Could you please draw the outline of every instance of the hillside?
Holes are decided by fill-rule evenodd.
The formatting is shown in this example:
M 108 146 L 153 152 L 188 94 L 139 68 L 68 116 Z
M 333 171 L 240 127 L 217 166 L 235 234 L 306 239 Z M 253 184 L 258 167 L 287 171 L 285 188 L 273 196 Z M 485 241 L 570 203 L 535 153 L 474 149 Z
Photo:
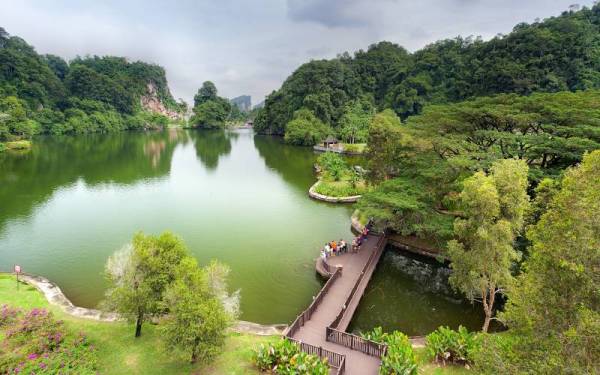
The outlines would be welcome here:
M 162 116 L 176 120 L 185 109 L 185 105 L 174 100 L 169 90 L 164 69 L 160 66 L 139 61 L 131 62 L 125 58 L 109 56 L 78 57 L 68 62 L 55 55 L 40 55 L 23 39 L 10 35 L 0 26 L 0 114 L 0 142 L 26 138 L 39 133 L 98 132 L 148 127 L 165 121 Z
M 288 123 L 299 108 L 306 108 L 312 111 L 320 121 L 331 127 L 333 133 L 338 133 L 343 115 L 353 106 L 374 106 L 377 110 L 392 109 L 403 119 L 422 112 L 426 105 L 457 102 L 476 97 L 507 93 L 526 95 L 536 92 L 576 91 L 600 87 L 600 5 L 574 12 L 570 11 L 532 24 L 518 24 L 508 35 L 499 35 L 488 41 L 472 37 L 441 40 L 413 53 L 409 53 L 402 47 L 386 41 L 372 45 L 351 55 L 346 52 L 331 60 L 315 60 L 302 65 L 288 77 L 279 90 L 273 92 L 266 99 L 264 110 L 256 119 L 255 127 L 259 133 L 283 135 Z

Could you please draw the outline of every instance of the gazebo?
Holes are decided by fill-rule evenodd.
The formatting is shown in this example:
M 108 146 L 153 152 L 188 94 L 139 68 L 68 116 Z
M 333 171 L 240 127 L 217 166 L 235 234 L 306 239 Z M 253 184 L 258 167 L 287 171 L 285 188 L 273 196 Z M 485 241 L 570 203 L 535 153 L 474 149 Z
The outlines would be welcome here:
M 338 140 L 334 137 L 330 135 L 323 141 L 323 145 L 325 148 L 329 148 L 332 145 L 336 145 L 338 144 Z

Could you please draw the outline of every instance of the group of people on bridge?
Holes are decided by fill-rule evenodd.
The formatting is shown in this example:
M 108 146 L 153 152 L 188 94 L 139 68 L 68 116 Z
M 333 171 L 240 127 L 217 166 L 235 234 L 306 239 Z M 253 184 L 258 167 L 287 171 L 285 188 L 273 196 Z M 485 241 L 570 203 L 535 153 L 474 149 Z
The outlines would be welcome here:
M 338 242 L 334 240 L 325 244 L 325 245 L 321 251 L 321 258 L 325 260 L 330 257 L 343 254 L 349 252 L 348 244 L 341 238 Z M 365 226 L 360 234 L 353 239 L 351 246 L 351 252 L 358 252 L 363 242 L 365 242 L 367 239 L 369 231 L 370 223 Z

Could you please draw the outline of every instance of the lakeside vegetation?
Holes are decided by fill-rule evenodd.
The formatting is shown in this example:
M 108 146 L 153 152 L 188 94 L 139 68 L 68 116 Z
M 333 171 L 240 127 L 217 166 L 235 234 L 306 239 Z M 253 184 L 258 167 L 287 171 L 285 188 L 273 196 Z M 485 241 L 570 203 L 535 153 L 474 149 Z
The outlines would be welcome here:
M 166 127 L 170 120 L 166 115 L 179 116 L 187 110 L 184 102 L 175 102 L 168 88 L 164 69 L 160 66 L 139 61 L 131 62 L 122 57 L 108 56 L 94 56 L 78 57 L 68 62 L 55 55 L 41 55 L 21 38 L 9 35 L 7 31 L 0 26 L 0 113 L 0 143 L 27 140 L 38 134 L 55 134 L 106 132 Z M 158 109 L 142 102 L 143 98 L 153 103 Z
M 366 143 L 367 173 L 359 174 L 334 152 L 320 155 L 318 162 L 322 170 L 317 193 L 336 197 L 361 194 L 357 217 L 372 219 L 378 229 L 431 241 L 450 262 L 450 284 L 473 303 L 480 303 L 485 317 L 481 334 L 441 328 L 427 337 L 427 355 L 438 363 L 466 364 L 481 373 L 600 373 L 600 313 L 598 265 L 600 261 L 600 120 L 600 55 L 595 47 L 600 37 L 600 5 L 530 24 L 517 25 L 510 34 L 487 41 L 460 38 L 438 42 L 412 54 L 390 42 L 381 42 L 355 54 L 303 64 L 269 97 L 256 119 L 257 132 L 282 135 L 288 144 L 310 146 L 335 135 L 351 145 Z M 115 360 L 125 372 L 138 371 L 138 361 L 149 361 L 165 372 L 194 371 L 223 356 L 228 346 L 266 341 L 253 358 L 263 371 L 278 366 L 291 374 L 301 365 L 313 373 L 327 373 L 324 363 L 285 343 L 225 333 L 238 309 L 224 286 L 228 270 L 217 263 L 201 269 L 179 240 L 168 234 L 157 238 L 136 235 L 131 248 L 110 258 L 106 271 L 111 285 L 104 305 L 136 324 L 91 322 L 66 317 L 64 328 L 42 311 L 39 332 L 65 335 L 65 345 L 76 347 L 81 343 L 74 332 L 83 326 L 90 338 L 106 346 L 81 357 L 91 372 Z M 27 148 L 32 135 L 101 132 L 164 126 L 168 121 L 164 116 L 143 111 L 137 102 L 146 92 L 145 82 L 156 80 L 158 98 L 177 112 L 185 106 L 171 99 L 162 68 L 111 57 L 77 58 L 68 64 L 55 56 L 38 56 L 30 46 L 0 29 L 0 60 L 13 63 L 0 76 L 0 150 Z M 236 112 L 211 81 L 206 81 L 196 94 L 190 126 L 220 129 L 249 115 Z M 421 363 L 403 333 L 374 331 L 364 336 L 391 347 L 382 361 L 381 373 L 416 374 Z M 28 337 L 5 331 L 2 337 L 15 354 L 4 366 L 12 370 L 27 358 L 39 367 L 40 356 L 55 350 L 24 345 Z M 233 349 L 219 371 L 255 371 L 247 351 Z M 38 318 L 39 313 L 6 311 L 9 329 L 18 329 L 16 321 Z M 507 331 L 500 334 L 486 334 L 491 321 L 497 319 Z M 7 300 L 18 306 L 26 305 L 13 290 Z M 128 329 L 148 345 L 126 339 Z M 465 369 L 452 365 L 435 371 L 461 372 Z M 131 360 L 128 347 L 141 348 L 138 356 Z M 169 357 L 156 347 L 172 349 L 178 355 Z M 109 345 L 109 333 L 122 335 Z M 58 318 L 65 314 L 49 307 Z
M 255 129 L 260 133 L 283 135 L 290 144 L 313 145 L 332 135 L 347 138 L 348 123 L 356 124 L 355 138 L 367 141 L 366 153 L 369 189 L 357 204 L 359 218 L 372 218 L 376 226 L 400 235 L 430 240 L 451 263 L 450 284 L 473 302 L 480 303 L 486 317 L 482 330 L 486 332 L 492 319 L 498 319 L 508 331 L 504 334 L 484 336 L 482 347 L 473 363 L 480 373 L 598 373 L 600 308 L 593 294 L 598 292 L 598 279 L 593 264 L 598 261 L 600 230 L 592 218 L 600 188 L 598 173 L 600 150 L 600 80 L 597 50 L 593 47 L 600 37 L 600 4 L 530 24 L 518 24 L 511 33 L 485 41 L 466 37 L 440 41 L 412 54 L 390 42 L 381 42 L 351 56 L 345 53 L 332 60 L 311 61 L 299 67 L 266 101 L 264 110 L 257 116 Z
M 315 192 L 330 197 L 347 197 L 360 195 L 366 192 L 368 188 L 366 182 L 360 173 L 357 172 L 353 167 L 349 166 L 342 156 L 336 153 L 330 152 L 325 152 L 318 157 L 317 164 L 320 170 L 318 182 L 314 188 Z
M 194 365 L 173 355 L 162 343 L 162 335 L 157 325 L 151 323 L 145 327 L 143 336 L 136 339 L 132 334 L 134 326 L 126 322 L 101 322 L 80 318 L 76 318 L 64 313 L 57 307 L 49 304 L 42 294 L 32 286 L 22 283 L 17 291 L 15 277 L 0 273 L 0 300 L 9 306 L 29 310 L 36 308 L 49 310 L 58 319 L 62 320 L 66 331 L 76 336 L 81 332 L 85 333 L 88 341 L 95 347 L 97 360 L 97 370 L 103 374 L 165 374 L 201 372 L 207 374 L 259 374 L 252 361 L 253 349 L 273 341 L 274 337 L 248 334 L 228 333 L 226 337 L 223 351 L 209 364 L 198 363 Z M 0 327 L 1 333 L 4 327 Z M 0 333 L 0 339 L 4 335 Z

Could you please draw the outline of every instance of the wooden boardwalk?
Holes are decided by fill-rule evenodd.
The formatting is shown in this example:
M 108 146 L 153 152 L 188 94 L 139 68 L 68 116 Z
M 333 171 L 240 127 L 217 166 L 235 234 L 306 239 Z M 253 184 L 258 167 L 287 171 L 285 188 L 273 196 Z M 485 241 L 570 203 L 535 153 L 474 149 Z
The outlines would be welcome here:
M 286 332 L 284 336 L 303 343 L 303 350 L 326 357 L 334 367 L 334 373 L 357 374 L 377 374 L 380 363 L 380 358 L 387 348 L 383 345 L 366 340 L 345 332 L 348 326 L 379 260 L 387 239 L 370 234 L 367 241 L 361 246 L 361 250 L 357 253 L 348 253 L 328 259 L 326 265 L 320 264 L 330 273 L 331 277 L 309 307 L 292 324 Z

